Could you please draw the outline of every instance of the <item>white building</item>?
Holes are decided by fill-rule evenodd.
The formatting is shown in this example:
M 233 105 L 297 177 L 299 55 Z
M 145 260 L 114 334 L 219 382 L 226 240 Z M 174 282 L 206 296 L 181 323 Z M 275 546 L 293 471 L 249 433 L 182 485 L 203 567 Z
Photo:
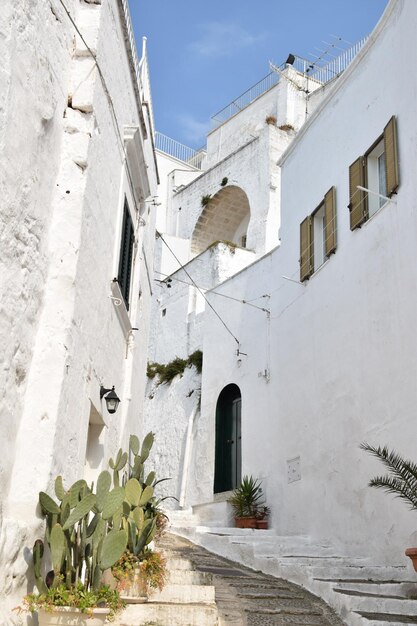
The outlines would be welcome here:
M 157 172 L 153 142 L 153 118 L 145 47 L 138 61 L 126 0 L 86 2 L 78 0 L 55 0 L 32 5 L 7 1 L 0 8 L 0 48 L 2 63 L 0 78 L 1 211 L 0 222 L 1 270 L 1 430 L 0 491 L 2 495 L 0 543 L 1 624 L 20 623 L 23 617 L 11 617 L 10 609 L 18 604 L 27 587 L 29 551 L 42 526 L 36 511 L 39 490 L 50 490 L 56 475 L 63 474 L 67 483 L 82 476 L 93 480 L 104 463 L 125 442 L 129 433 L 141 431 L 151 293 L 155 211 L 150 199 L 156 194 Z M 108 414 L 100 389 L 114 387 L 121 402 L 116 415 Z
M 384 471 L 358 447 L 362 441 L 386 445 L 415 460 L 417 385 L 417 212 L 415 186 L 417 131 L 414 96 L 417 90 L 415 37 L 417 5 L 406 0 L 391 0 L 376 28 L 345 71 L 307 97 L 308 119 L 301 127 L 306 94 L 286 78 L 209 134 L 205 172 L 170 196 L 166 230 L 172 239 L 165 238 L 175 252 L 175 235 L 183 268 L 160 269 L 172 279 L 162 287 L 150 359 L 163 363 L 202 347 L 204 357 L 201 387 L 201 412 L 187 395 L 200 386 L 191 369 L 167 386 L 150 383 L 146 408 L 148 426 L 163 424 L 178 453 L 174 462 L 161 455 L 162 473 L 186 472 L 175 487 L 182 507 L 192 506 L 201 521 L 216 521 L 223 526 L 231 522 L 224 502 L 241 475 L 248 474 L 261 478 L 272 513 L 271 524 L 277 534 L 307 536 L 313 545 L 326 545 L 344 557 L 372 558 L 378 564 L 404 563 L 403 550 L 416 542 L 415 521 L 403 504 L 366 487 L 370 477 Z M 194 280 L 215 309 L 193 303 Z M 215 250 L 202 251 L 213 241 L 227 239 L 240 246 L 245 235 L 246 251 L 218 243 Z M 291 109 L 289 94 L 297 94 L 299 108 Z M 213 200 L 202 209 L 200 197 L 211 194 Z M 263 122 L 270 114 L 278 118 L 277 126 Z M 226 271 L 219 271 L 225 258 L 230 260 Z M 279 88 L 287 91 L 287 99 L 280 100 Z M 240 223 L 230 222 L 231 214 L 239 216 Z M 285 69 L 291 79 L 297 70 Z

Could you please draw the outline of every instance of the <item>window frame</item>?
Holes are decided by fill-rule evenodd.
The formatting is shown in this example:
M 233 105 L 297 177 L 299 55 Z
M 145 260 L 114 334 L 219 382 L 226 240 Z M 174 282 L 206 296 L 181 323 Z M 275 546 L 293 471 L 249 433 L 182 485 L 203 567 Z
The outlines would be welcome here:
M 119 242 L 119 252 L 117 278 L 116 279 L 127 311 L 129 311 L 134 269 L 133 264 L 135 237 L 135 231 L 134 222 L 126 194 L 124 194 L 124 198 L 122 214 L 122 221 Z M 123 266 L 127 254 L 127 262 L 125 267 Z M 128 250 L 125 249 L 127 245 Z
M 388 121 L 382 132 L 366 151 L 363 155 L 358 157 L 349 167 L 349 201 L 348 208 L 350 212 L 350 230 L 355 230 L 359 228 L 390 202 L 392 196 L 397 193 L 400 182 L 397 123 L 397 118 L 394 114 Z M 381 143 L 383 150 L 380 156 L 384 153 L 385 173 L 385 191 L 381 194 L 379 176 L 374 177 L 371 189 L 370 182 L 369 161 L 372 154 Z M 358 184 L 362 187 L 368 191 L 357 189 Z M 353 198 L 359 193 L 357 200 Z M 380 203 L 385 197 L 385 202 Z M 371 203 L 369 200 L 372 195 Z M 370 203 L 372 208 L 370 211 Z
M 317 271 L 326 261 L 328 257 L 325 251 L 325 199 L 323 198 L 319 205 L 315 208 L 311 214 L 312 224 L 312 236 L 311 240 L 313 273 Z M 321 210 L 323 214 L 321 218 L 322 222 L 319 229 L 321 234 L 321 252 L 319 257 L 318 253 L 318 248 L 316 240 L 316 223 L 318 218 L 317 215 Z M 321 261 L 319 265 L 317 265 L 318 256 Z
M 337 214 L 336 189 L 333 185 L 324 195 L 321 201 L 312 212 L 300 223 L 300 282 L 306 281 L 315 273 L 327 262 L 331 255 L 335 253 L 337 248 Z M 320 228 L 321 236 L 321 252 L 319 257 L 321 261 L 319 265 L 317 263 L 317 247 L 316 226 L 317 214 L 322 210 L 322 224 Z M 334 223 L 331 227 L 329 233 L 329 217 L 328 212 L 332 214 L 332 220 Z M 330 242 L 326 242 L 328 237 Z
M 364 154 L 365 182 L 365 186 L 369 191 L 366 196 L 366 217 L 364 221 L 368 220 L 384 206 L 389 202 L 389 198 L 386 195 L 387 188 L 386 181 L 386 163 L 385 152 L 384 133 L 382 133 Z M 379 186 L 379 173 L 377 161 L 384 154 L 385 182 L 384 192 L 383 194 Z M 372 155 L 380 145 L 382 148 L 382 153 L 378 156 Z M 377 170 L 377 176 L 370 176 L 370 168 Z M 374 163 L 370 162 L 370 158 L 376 162 Z M 382 194 L 385 198 L 381 198 Z M 378 196 L 374 194 L 381 194 Z

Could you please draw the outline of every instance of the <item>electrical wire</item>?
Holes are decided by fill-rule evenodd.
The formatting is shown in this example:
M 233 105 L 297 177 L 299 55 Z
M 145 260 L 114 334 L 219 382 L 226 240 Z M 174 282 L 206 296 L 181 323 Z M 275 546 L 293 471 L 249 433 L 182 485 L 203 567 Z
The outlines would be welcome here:
M 230 329 L 216 310 L 207 298 L 205 294 L 200 287 L 196 284 L 194 280 L 187 270 L 182 264 L 178 258 L 175 253 L 166 241 L 160 232 L 156 230 L 157 237 L 159 237 L 170 252 L 186 275 L 187 275 L 193 285 L 199 292 L 217 317 L 230 335 L 233 337 L 238 346 L 238 353 L 240 346 L 240 342 Z
M 210 293 L 247 305 L 267 313 L 271 312 L 268 309 L 251 304 L 251 301 L 236 298 L 226 294 L 224 294 L 210 289 Z M 178 278 L 175 278 L 170 275 L 157 271 L 154 272 L 160 275 L 183 284 L 191 286 L 195 286 L 193 284 Z M 158 282 L 166 282 L 164 280 Z

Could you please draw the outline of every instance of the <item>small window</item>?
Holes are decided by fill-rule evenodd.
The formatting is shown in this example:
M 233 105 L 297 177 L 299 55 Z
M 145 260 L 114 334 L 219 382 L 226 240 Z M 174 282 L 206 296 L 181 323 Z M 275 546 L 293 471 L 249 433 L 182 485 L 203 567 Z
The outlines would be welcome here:
M 395 193 L 399 185 L 399 176 L 396 119 L 394 115 L 385 126 L 383 134 L 370 148 L 365 154 L 354 161 L 349 169 L 349 188 L 350 202 L 348 207 L 350 211 L 350 227 L 352 231 L 359 227 L 388 202 L 389 198 Z
M 129 302 L 131 281 L 134 236 L 134 231 L 133 224 L 127 200 L 125 199 L 123 215 L 123 219 L 121 243 L 119 260 L 118 281 L 119 286 L 127 309 L 129 309 Z
M 366 161 L 366 171 L 367 187 L 372 193 L 368 193 L 368 217 L 372 215 L 387 202 L 386 191 L 386 170 L 385 159 L 384 142 L 382 138 L 373 149 L 367 154 Z
M 313 214 L 313 235 L 314 255 L 313 266 L 315 271 L 323 264 L 326 259 L 325 246 L 325 232 L 324 234 L 325 226 L 324 201 L 316 210 Z
M 166 315 L 166 308 L 162 309 L 162 317 L 165 317 Z
M 328 258 L 336 250 L 337 242 L 335 190 L 333 186 L 326 194 L 323 200 L 317 208 L 300 224 L 300 282 L 308 279 Z
M 245 236 L 244 234 L 241 238 L 241 246 L 242 248 L 246 248 L 247 238 L 246 234 Z

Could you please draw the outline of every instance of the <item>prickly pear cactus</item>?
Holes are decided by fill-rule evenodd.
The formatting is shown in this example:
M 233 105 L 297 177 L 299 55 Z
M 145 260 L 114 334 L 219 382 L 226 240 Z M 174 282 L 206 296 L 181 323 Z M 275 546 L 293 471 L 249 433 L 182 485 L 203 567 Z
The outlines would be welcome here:
M 54 585 L 62 579 L 69 588 L 81 581 L 87 589 L 100 587 L 103 570 L 110 567 L 120 558 L 127 546 L 127 531 L 114 527 L 113 521 L 116 515 L 122 520 L 122 506 L 125 499 L 125 487 L 118 487 L 110 491 L 111 475 L 106 471 L 100 474 L 97 483 L 97 494 L 92 493 L 85 480 L 76 481 L 66 492 L 61 477 L 55 480 L 55 493 L 59 503 L 44 492 L 39 493 L 39 500 L 42 512 L 46 520 L 45 540 L 48 545 L 55 577 Z M 33 561 L 36 584 L 40 593 L 45 593 L 47 588 L 42 576 L 42 561 L 44 554 L 44 546 L 42 541 L 38 540 L 33 547 Z M 120 454 L 117 466 L 121 465 L 126 455 Z

